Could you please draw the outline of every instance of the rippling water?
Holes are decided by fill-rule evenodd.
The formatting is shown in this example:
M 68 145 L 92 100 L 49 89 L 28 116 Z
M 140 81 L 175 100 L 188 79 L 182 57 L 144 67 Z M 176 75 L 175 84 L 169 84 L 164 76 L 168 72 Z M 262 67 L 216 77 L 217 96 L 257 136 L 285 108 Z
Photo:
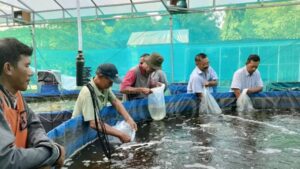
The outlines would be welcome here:
M 300 113 L 293 111 L 269 111 L 266 110 L 258 112 L 245 114 L 236 114 L 228 113 L 220 115 L 201 115 L 197 117 L 186 117 L 182 116 L 141 124 L 137 133 L 135 142 L 121 145 L 114 145 L 114 154 L 110 163 L 102 154 L 99 142 L 96 142 L 88 146 L 66 162 L 66 168 L 78 169 L 85 168 L 138 169 L 193 169 L 197 168 L 212 169 L 239 169 L 243 168 L 266 169 L 294 169 L 299 168 L 300 164 Z

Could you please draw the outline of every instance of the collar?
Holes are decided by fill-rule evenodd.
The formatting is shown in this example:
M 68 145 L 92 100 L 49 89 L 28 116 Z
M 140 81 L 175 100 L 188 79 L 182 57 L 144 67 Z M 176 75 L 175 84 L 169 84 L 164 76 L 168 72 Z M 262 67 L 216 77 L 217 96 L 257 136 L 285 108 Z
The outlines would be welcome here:
M 202 71 L 202 69 L 201 71 L 197 65 L 196 68 L 197 74 L 203 74 L 206 73 Z
M 251 76 L 249 72 L 247 71 L 247 67 L 245 66 L 244 65 L 243 70 L 244 74 L 247 76 Z
M 103 90 L 104 91 L 99 90 L 95 83 L 93 77 L 90 82 L 90 83 L 94 89 L 96 96 L 100 97 L 104 97 L 105 95 L 104 96 L 105 92 L 107 92 L 107 89 Z

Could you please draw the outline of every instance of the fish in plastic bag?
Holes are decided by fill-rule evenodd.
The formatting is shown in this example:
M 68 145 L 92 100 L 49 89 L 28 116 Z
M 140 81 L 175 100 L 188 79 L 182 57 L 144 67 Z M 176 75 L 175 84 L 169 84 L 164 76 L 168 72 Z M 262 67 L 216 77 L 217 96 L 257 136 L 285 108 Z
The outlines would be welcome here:
M 204 88 L 200 104 L 200 108 L 199 112 L 201 113 L 212 114 L 218 114 L 222 113 L 222 111 L 212 95 L 211 95 L 209 91 L 205 86 Z
M 151 89 L 152 93 L 149 95 L 148 96 L 148 108 L 150 115 L 151 116 L 153 120 L 162 120 L 166 115 L 166 108 L 165 103 L 164 92 L 165 84 L 160 85 L 162 86 L 156 87 Z
M 237 105 L 237 109 L 236 107 L 237 112 L 251 112 L 255 110 L 253 106 L 252 102 L 250 98 L 247 94 L 248 89 L 243 89 L 242 93 L 241 94 L 238 98 L 236 103 Z

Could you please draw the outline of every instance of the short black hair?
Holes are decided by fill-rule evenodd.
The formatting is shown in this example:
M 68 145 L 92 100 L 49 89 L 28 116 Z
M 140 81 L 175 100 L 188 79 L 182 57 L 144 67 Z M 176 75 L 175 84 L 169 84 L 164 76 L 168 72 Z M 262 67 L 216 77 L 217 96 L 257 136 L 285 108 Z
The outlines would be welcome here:
M 200 53 L 195 56 L 195 61 L 200 61 L 200 58 L 203 59 L 207 58 L 207 55 L 204 53 Z
M 30 47 L 24 44 L 15 38 L 3 38 L 5 39 L 0 39 L 0 74 L 2 74 L 3 67 L 6 62 L 8 62 L 15 66 L 16 66 L 21 57 L 20 56 L 22 55 L 27 56 L 31 56 L 32 54 L 33 49 Z
M 252 61 L 256 62 L 260 62 L 260 57 L 256 54 L 253 54 L 249 55 L 249 56 L 247 60 L 246 64 L 250 63 Z

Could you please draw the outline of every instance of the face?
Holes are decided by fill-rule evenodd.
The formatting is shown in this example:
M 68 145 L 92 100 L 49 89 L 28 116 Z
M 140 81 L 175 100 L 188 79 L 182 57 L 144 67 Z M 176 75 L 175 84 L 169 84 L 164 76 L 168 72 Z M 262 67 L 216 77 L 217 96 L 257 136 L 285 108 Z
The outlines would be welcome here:
M 98 88 L 98 89 L 102 90 L 110 88 L 113 84 L 113 81 L 108 78 L 108 77 L 101 75 L 97 75 L 95 79 L 95 83 Z
M 155 71 L 156 70 L 152 68 L 145 62 L 143 62 L 142 67 L 145 71 L 149 74 Z
M 16 66 L 11 65 L 10 77 L 11 77 L 10 81 L 12 89 L 16 90 L 16 91 L 20 90 L 21 91 L 25 91 L 27 88 L 30 81 L 30 77 L 34 74 L 33 73 L 29 66 L 30 66 L 30 57 L 28 57 L 21 55 L 21 57 Z
M 255 72 L 259 65 L 259 62 L 256 62 L 251 60 L 246 66 L 247 70 L 248 71 L 250 75 Z
M 197 62 L 196 60 L 196 64 L 198 68 L 202 71 L 204 71 L 204 72 L 208 70 L 209 65 L 209 61 L 208 58 L 199 58 Z

